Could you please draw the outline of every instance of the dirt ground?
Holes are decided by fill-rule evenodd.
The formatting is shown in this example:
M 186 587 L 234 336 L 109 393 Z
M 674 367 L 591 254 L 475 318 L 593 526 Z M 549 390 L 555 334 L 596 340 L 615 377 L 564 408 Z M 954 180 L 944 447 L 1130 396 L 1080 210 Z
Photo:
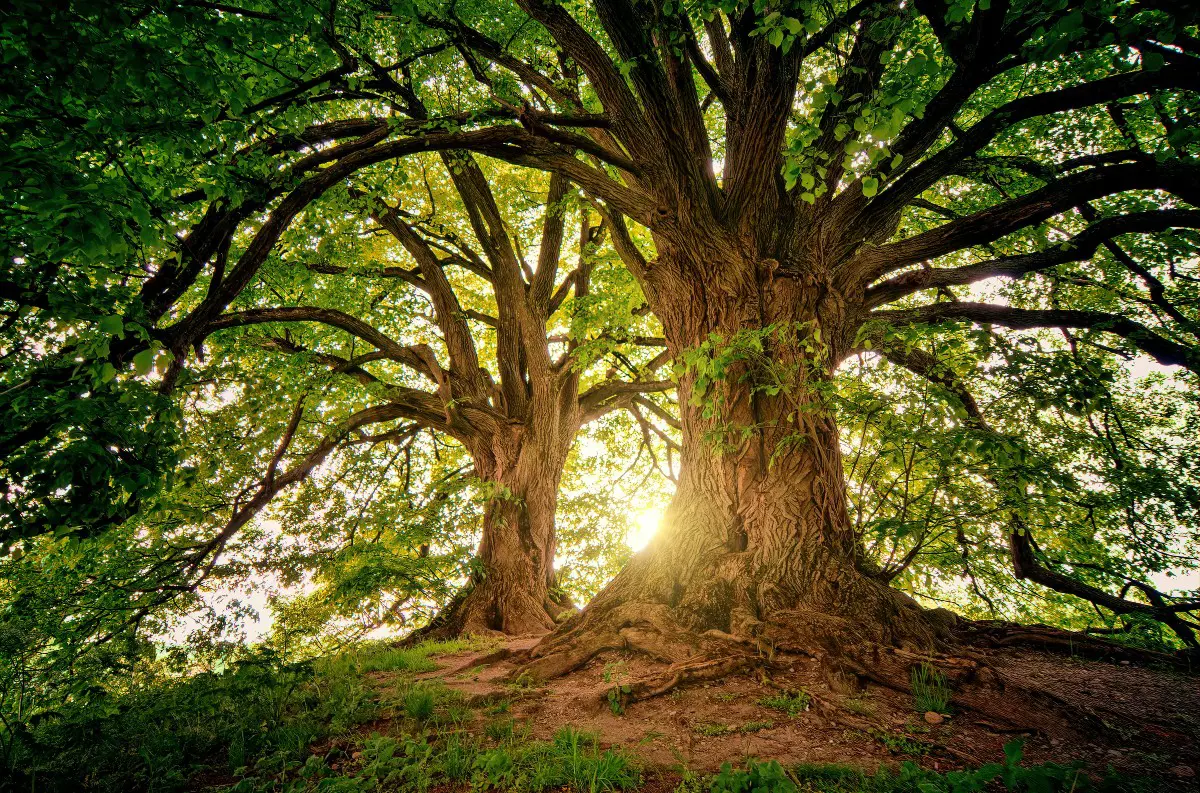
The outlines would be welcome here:
M 816 661 L 804 656 L 776 656 L 769 669 L 732 675 L 713 682 L 684 685 L 663 696 L 630 704 L 619 714 L 613 712 L 607 695 L 614 686 L 651 672 L 654 665 L 636 656 L 607 655 L 569 675 L 540 686 L 509 682 L 518 665 L 503 652 L 517 653 L 535 644 L 538 637 L 512 639 L 495 649 L 439 657 L 441 668 L 420 678 L 440 680 L 475 703 L 508 700 L 510 715 L 538 738 L 547 738 L 565 724 L 598 733 L 603 746 L 616 745 L 639 756 L 647 768 L 667 778 L 684 766 L 698 772 L 712 772 L 725 762 L 740 763 L 750 756 L 789 764 L 843 764 L 870 771 L 908 759 L 939 771 L 1001 760 L 1004 743 L 1023 738 L 1027 763 L 1083 761 L 1089 770 L 1102 774 L 1109 765 L 1127 775 L 1160 778 L 1163 790 L 1199 790 L 1200 781 L 1200 675 L 1013 649 L 995 651 L 988 660 L 1003 680 L 1034 686 L 1041 692 L 1037 726 L 1020 726 L 1020 719 L 997 718 L 996 697 L 986 715 L 957 697 L 951 700 L 952 715 L 935 725 L 913 709 L 912 695 L 872 684 L 856 689 L 829 682 Z M 804 690 L 812 698 L 809 709 L 793 715 L 760 704 L 763 697 Z M 387 673 L 377 673 L 381 685 L 387 686 Z

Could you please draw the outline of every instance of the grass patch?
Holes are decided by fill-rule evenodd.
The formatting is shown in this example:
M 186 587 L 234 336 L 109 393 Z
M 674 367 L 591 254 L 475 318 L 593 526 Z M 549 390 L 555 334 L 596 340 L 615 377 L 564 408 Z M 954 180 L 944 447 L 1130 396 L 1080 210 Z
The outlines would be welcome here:
M 913 756 L 923 756 L 929 753 L 932 748 L 930 744 L 917 740 L 906 735 L 899 735 L 881 730 L 871 730 L 869 734 L 874 740 L 894 754 Z
M 707 780 L 694 779 L 684 793 L 788 793 L 978 793 L 1005 791 L 1013 793 L 1121 793 L 1136 791 L 1150 793 L 1154 787 L 1111 775 L 1098 783 L 1084 774 L 1079 765 L 1048 764 L 1028 767 L 1022 764 L 1022 749 L 1019 741 L 1005 745 L 1004 761 L 965 771 L 938 772 L 924 769 L 912 762 L 905 762 L 894 772 L 883 767 L 872 775 L 848 766 L 802 764 L 787 768 L 774 761 L 764 762 L 749 760 L 744 768 L 733 768 L 726 763 L 718 773 Z
M 550 789 L 565 789 L 582 793 L 597 793 L 635 788 L 641 783 L 640 769 L 632 759 L 620 752 L 612 750 L 600 750 L 597 737 L 568 726 L 559 730 L 549 742 L 538 741 L 524 742 L 483 752 L 474 761 L 472 782 L 475 790 L 511 790 L 535 793 Z
M 433 656 L 486 646 L 478 640 L 427 643 L 403 650 L 374 642 L 315 661 L 288 663 L 266 650 L 229 662 L 222 672 L 203 672 L 186 678 L 155 680 L 134 691 L 93 691 L 40 716 L 27 730 L 6 737 L 0 749 L 0 777 L 11 777 L 14 789 L 75 792 L 81 790 L 118 793 L 143 790 L 172 791 L 187 788 L 187 780 L 197 773 L 295 774 L 308 762 L 310 745 L 350 733 L 357 727 L 394 712 L 432 723 L 443 716 L 467 717 L 448 691 L 427 684 L 423 693 L 414 687 L 383 694 L 363 673 L 379 671 L 414 673 L 436 667 Z
M 403 702 L 403 709 L 406 716 L 421 724 L 427 721 L 433 716 L 436 703 L 436 693 L 427 686 L 414 686 L 405 694 Z
M 911 684 L 913 692 L 914 709 L 919 712 L 935 712 L 943 714 L 950 714 L 949 704 L 952 693 L 944 675 L 932 665 L 925 661 L 913 668 L 911 675 Z
M 515 721 L 510 717 L 506 718 L 500 718 L 489 721 L 485 726 L 485 735 L 492 740 L 503 743 L 512 741 L 515 731 Z
M 732 734 L 736 732 L 737 728 L 731 725 L 719 723 L 704 723 L 693 726 L 693 730 L 696 734 L 707 737 L 715 737 Z
M 866 717 L 874 716 L 876 710 L 875 705 L 868 700 L 862 695 L 848 698 L 842 703 L 845 710 L 853 714 Z
M 740 726 L 739 731 L 743 733 L 752 733 L 773 728 L 775 725 L 774 721 L 768 720 L 752 721 L 745 723 Z
M 783 712 L 790 717 L 794 717 L 808 710 L 811 705 L 811 696 L 802 689 L 794 692 L 785 692 L 760 698 L 757 703 L 762 706 Z

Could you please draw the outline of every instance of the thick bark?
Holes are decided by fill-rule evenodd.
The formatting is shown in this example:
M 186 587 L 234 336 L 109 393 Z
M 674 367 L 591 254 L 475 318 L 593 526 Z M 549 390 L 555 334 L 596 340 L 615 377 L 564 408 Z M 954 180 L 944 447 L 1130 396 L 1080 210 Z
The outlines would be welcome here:
M 726 258 L 717 278 L 689 265 L 707 258 L 694 254 L 684 259 L 660 258 L 652 302 L 677 360 L 692 360 L 679 383 L 683 441 L 681 478 L 660 533 L 585 610 L 534 649 L 530 669 L 537 675 L 563 674 L 605 648 L 634 648 L 675 663 L 715 651 L 710 642 L 754 643 L 832 653 L 853 645 L 872 643 L 930 647 L 938 627 L 913 601 L 869 574 L 846 510 L 845 483 L 836 425 L 821 396 L 835 364 L 853 341 L 843 302 L 817 278 L 776 277 L 776 261 Z M 718 350 L 712 356 L 731 363 L 724 376 L 708 386 L 697 379 L 695 350 L 716 333 L 737 352 Z
M 493 440 L 488 447 L 475 450 L 477 473 L 494 491 L 485 505 L 481 541 L 475 557 L 479 568 L 466 593 L 450 607 L 444 619 L 444 631 L 456 634 L 498 632 L 513 635 L 545 632 L 552 629 L 562 609 L 554 596 L 555 514 L 559 484 L 571 438 L 522 426 Z

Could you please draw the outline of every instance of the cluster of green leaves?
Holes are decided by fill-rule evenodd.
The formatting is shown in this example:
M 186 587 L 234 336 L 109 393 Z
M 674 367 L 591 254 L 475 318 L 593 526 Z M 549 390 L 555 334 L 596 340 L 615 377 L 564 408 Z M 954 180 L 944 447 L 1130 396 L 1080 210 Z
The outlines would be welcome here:
M 48 8 L 38 2 L 17 2 L 6 8 L 0 44 L 8 80 L 0 101 L 0 120 L 6 143 L 0 158 L 0 256 L 5 294 L 19 297 L 19 311 L 6 321 L 0 411 L 14 421 L 2 430 L 4 495 L 0 502 L 0 547 L 46 531 L 90 533 L 103 530 L 152 503 L 155 493 L 172 483 L 178 463 L 178 412 L 149 382 L 151 365 L 166 363 L 152 338 L 155 320 L 136 296 L 148 272 L 178 254 L 179 238 L 204 210 L 177 197 L 197 190 L 231 198 L 270 173 L 266 158 L 247 151 L 235 169 L 220 166 L 253 135 L 251 120 L 241 115 L 253 98 L 273 96 L 292 86 L 288 75 L 271 63 L 283 57 L 322 69 L 322 53 L 311 44 L 322 23 L 320 12 L 306 6 L 259 18 L 214 14 L 197 4 L 162 5 L 86 1 Z M 290 106 L 272 119 L 275 129 L 296 129 L 313 119 L 312 111 Z M 125 362 L 120 369 L 109 363 L 110 356 Z M 37 442 L 21 443 L 24 432 Z
M 876 357 L 848 362 L 837 379 L 837 411 L 842 430 L 852 515 L 871 554 L 884 569 L 897 570 L 896 583 L 916 595 L 926 594 L 966 614 L 1116 629 L 1118 638 L 1161 650 L 1178 646 L 1169 632 L 1144 619 L 1103 617 L 1077 600 L 1013 580 L 1006 537 L 1013 514 L 1034 529 L 1043 554 L 1081 580 L 1119 592 L 1128 579 L 1194 570 L 1196 537 L 1180 528 L 1196 521 L 1200 483 L 1195 476 L 1197 417 L 1194 391 L 1168 373 L 1133 374 L 1127 364 L 1100 350 L 1066 343 L 1050 334 L 1003 335 L 980 330 L 941 334 L 935 345 L 917 334 L 894 336 L 889 344 L 931 350 L 941 373 L 969 385 L 988 425 L 979 428 L 953 392 Z
M 751 396 L 779 400 L 787 407 L 778 416 L 787 425 L 794 423 L 801 412 L 823 411 L 830 351 L 818 322 L 811 320 L 794 324 L 773 323 L 761 328 L 742 328 L 727 337 L 715 332 L 695 347 L 685 350 L 674 367 L 675 377 L 689 376 L 689 404 L 702 408 L 703 418 L 716 420 L 713 428 L 704 439 L 719 450 L 731 450 L 768 425 L 733 415 L 729 387 L 748 387 Z M 801 436 L 790 434 L 777 440 L 773 454 L 785 453 L 791 445 L 805 442 Z

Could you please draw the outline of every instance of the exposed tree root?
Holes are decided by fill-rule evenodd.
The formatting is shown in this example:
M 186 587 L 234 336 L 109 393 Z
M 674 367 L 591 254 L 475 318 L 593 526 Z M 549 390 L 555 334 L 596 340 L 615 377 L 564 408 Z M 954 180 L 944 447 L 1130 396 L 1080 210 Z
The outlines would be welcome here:
M 832 691 L 859 691 L 869 682 L 911 696 L 914 669 L 927 663 L 946 677 L 952 705 L 983 720 L 998 733 L 1028 732 L 1064 740 L 1079 732 L 1108 733 L 1115 713 L 1045 686 L 993 663 L 1002 649 L 1019 646 L 1089 657 L 1181 666 L 1181 658 L 1120 646 L 1096 637 L 1039 626 L 963 621 L 946 610 L 925 610 L 898 592 L 868 579 L 849 577 L 837 600 L 765 612 L 741 604 L 741 576 L 715 576 L 678 598 L 651 587 L 608 591 L 528 651 L 513 676 L 545 680 L 569 674 L 606 652 L 634 653 L 663 666 L 617 689 L 622 704 L 653 699 L 681 686 L 757 669 L 767 672 L 776 667 L 776 657 L 802 655 L 816 660 Z M 834 703 L 816 701 L 822 716 L 836 724 L 869 732 L 877 726 L 841 711 Z M 723 591 L 735 593 L 721 601 Z
M 401 646 L 412 646 L 428 640 L 446 640 L 468 635 L 485 636 L 526 635 L 547 633 L 553 628 L 557 619 L 574 605 L 568 597 L 547 596 L 541 603 L 520 597 L 520 593 L 505 593 L 503 608 L 497 603 L 500 599 L 496 593 L 488 591 L 486 584 L 471 583 L 458 591 L 455 595 L 427 625 L 411 633 L 400 642 Z
M 630 691 L 625 693 L 628 702 L 648 700 L 668 693 L 679 686 L 688 683 L 719 679 L 731 674 L 747 670 L 757 664 L 757 659 L 751 656 L 734 656 L 725 658 L 673 665 L 667 668 L 663 674 L 640 679 L 629 685 Z
M 1189 650 L 1181 650 L 1173 654 L 1126 646 L 1089 634 L 1064 630 L 1041 624 L 1026 625 L 996 621 L 964 621 L 957 632 L 961 640 L 974 647 L 995 648 L 1022 646 L 1081 657 L 1103 660 L 1123 660 L 1140 664 L 1165 664 L 1185 669 L 1200 670 L 1200 656 Z
M 682 686 L 757 669 L 768 671 L 776 667 L 776 655 L 802 655 L 818 660 L 833 690 L 855 689 L 871 683 L 911 695 L 913 669 L 927 663 L 946 677 L 953 707 L 975 714 L 998 733 L 1035 733 L 1064 740 L 1073 732 L 1109 733 L 1112 714 L 1071 701 L 1031 680 L 1008 673 L 988 662 L 995 650 L 1016 645 L 1140 663 L 1179 662 L 1173 656 L 1121 647 L 1094 637 L 1038 626 L 959 622 L 953 626 L 952 639 L 938 641 L 936 650 L 875 642 L 876 630 L 839 616 L 800 609 L 774 613 L 770 620 L 757 620 L 744 613 L 732 615 L 729 630 L 694 631 L 678 622 L 674 610 L 663 604 L 629 603 L 614 606 L 601 616 L 582 612 L 528 652 L 513 677 L 524 675 L 543 680 L 568 674 L 605 652 L 637 653 L 664 666 L 660 670 L 625 684 L 619 695 L 623 705 L 655 698 Z M 845 727 L 869 732 L 878 726 L 844 712 L 837 705 L 814 697 L 814 706 L 826 720 Z M 935 623 L 949 629 L 951 620 L 934 615 Z M 973 761 L 946 747 L 944 751 L 960 760 Z

